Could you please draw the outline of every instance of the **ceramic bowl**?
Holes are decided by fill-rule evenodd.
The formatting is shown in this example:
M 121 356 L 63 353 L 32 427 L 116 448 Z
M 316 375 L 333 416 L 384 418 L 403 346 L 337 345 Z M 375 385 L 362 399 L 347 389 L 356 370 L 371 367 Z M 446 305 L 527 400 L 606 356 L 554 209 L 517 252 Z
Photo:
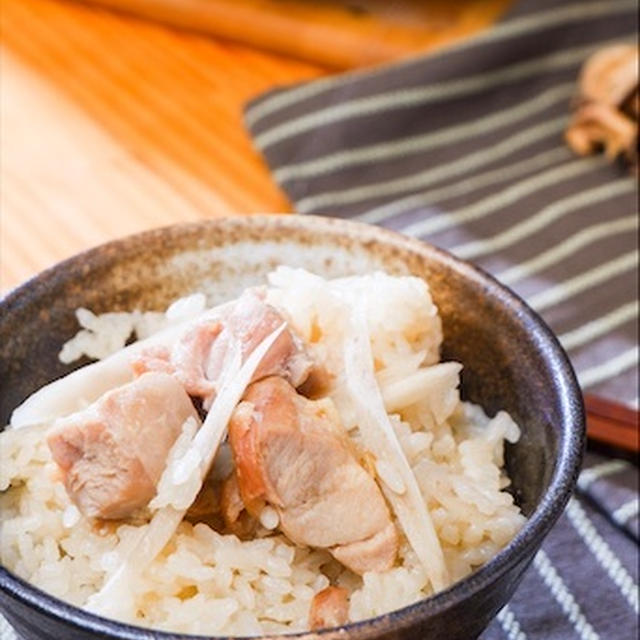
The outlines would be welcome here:
M 475 573 L 433 597 L 380 617 L 348 625 L 346 629 L 300 634 L 296 638 L 332 640 L 408 640 L 441 638 L 467 640 L 477 637 L 511 596 L 539 546 L 563 510 L 576 480 L 584 442 L 584 414 L 580 391 L 567 357 L 545 323 L 516 296 L 477 268 L 435 248 L 382 229 L 328 218 L 289 216 L 256 216 L 222 219 L 155 230 L 106 244 L 56 265 L 10 293 L 0 304 L 0 424 L 5 424 L 13 408 L 38 387 L 71 370 L 57 360 L 60 346 L 78 330 L 73 310 L 82 305 L 100 313 L 109 310 L 164 309 L 175 297 L 204 290 L 213 304 L 233 296 L 248 285 L 257 283 L 277 264 L 297 265 L 330 277 L 382 269 L 394 274 L 412 274 L 427 280 L 444 322 L 443 358 L 463 362 L 462 396 L 483 406 L 489 414 L 505 408 L 523 428 L 520 442 L 507 448 L 506 463 L 517 501 L 529 520 L 508 546 Z M 4 614 L 25 639 L 84 640 L 99 638 L 136 640 L 194 638 L 129 626 L 97 617 L 47 595 L 0 567 L 0 605 Z

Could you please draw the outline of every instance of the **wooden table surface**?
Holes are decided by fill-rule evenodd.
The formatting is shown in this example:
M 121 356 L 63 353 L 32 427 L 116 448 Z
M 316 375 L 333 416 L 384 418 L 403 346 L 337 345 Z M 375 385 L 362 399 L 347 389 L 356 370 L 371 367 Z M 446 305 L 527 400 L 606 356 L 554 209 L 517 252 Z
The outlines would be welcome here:
M 1 157 L 0 194 L 0 288 L 4 291 L 63 258 L 110 239 L 160 225 L 230 214 L 291 210 L 287 200 L 271 180 L 262 159 L 256 154 L 242 125 L 242 108 L 247 99 L 273 86 L 311 78 L 328 73 L 326 68 L 243 46 L 183 32 L 76 3 L 57 0 L 1 0 L 2 88 L 0 95 Z M 496 2 L 487 4 L 495 15 Z

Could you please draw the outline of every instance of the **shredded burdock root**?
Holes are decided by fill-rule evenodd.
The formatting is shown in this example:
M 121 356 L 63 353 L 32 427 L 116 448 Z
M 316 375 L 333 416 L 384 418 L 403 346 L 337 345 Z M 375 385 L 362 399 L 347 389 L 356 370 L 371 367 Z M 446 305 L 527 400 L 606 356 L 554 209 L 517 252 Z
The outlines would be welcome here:
M 621 44 L 608 47 L 597 52 L 588 59 L 582 68 L 579 79 L 578 95 L 575 101 L 575 109 L 565 135 L 568 144 L 578 155 L 588 155 L 602 149 L 609 159 L 613 160 L 622 155 L 637 170 L 638 152 L 638 114 L 639 106 L 638 77 L 639 49 L 637 45 Z
M 429 511 L 420 491 L 416 478 L 397 438 L 385 409 L 383 396 L 375 380 L 369 332 L 363 310 L 354 306 L 347 307 L 345 320 L 344 361 L 345 383 L 352 400 L 365 446 L 376 458 L 376 474 L 380 480 L 384 494 L 396 515 L 409 543 L 425 569 L 434 591 L 442 590 L 451 584 L 441 545 L 436 533 Z

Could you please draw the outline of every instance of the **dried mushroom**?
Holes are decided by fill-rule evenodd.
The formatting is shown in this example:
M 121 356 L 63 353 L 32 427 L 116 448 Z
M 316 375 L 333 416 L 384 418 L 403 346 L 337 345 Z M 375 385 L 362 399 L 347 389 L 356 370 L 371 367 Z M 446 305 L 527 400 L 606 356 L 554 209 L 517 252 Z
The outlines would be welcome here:
M 608 157 L 612 159 L 622 155 L 633 164 L 637 164 L 638 150 L 638 112 L 639 108 L 638 85 L 638 46 L 622 44 L 608 47 L 597 52 L 588 59 L 582 69 L 579 80 L 579 95 L 576 101 L 576 108 L 566 133 L 567 144 L 578 154 L 586 155 L 603 148 Z

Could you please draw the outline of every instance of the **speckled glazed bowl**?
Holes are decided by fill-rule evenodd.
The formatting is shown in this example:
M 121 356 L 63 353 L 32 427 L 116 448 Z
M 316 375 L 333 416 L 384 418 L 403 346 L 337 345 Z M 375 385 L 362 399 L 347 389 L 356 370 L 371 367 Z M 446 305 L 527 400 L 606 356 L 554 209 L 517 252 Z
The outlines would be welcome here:
M 330 640 L 417 640 L 428 639 L 467 640 L 477 637 L 512 594 L 540 544 L 560 514 L 572 490 L 581 459 L 584 436 L 584 416 L 580 392 L 567 358 L 549 329 L 522 301 L 481 271 L 434 248 L 378 228 L 324 218 L 289 216 L 255 216 L 211 221 L 156 230 L 104 245 L 56 265 L 10 293 L 0 304 L 0 424 L 6 423 L 12 409 L 34 390 L 71 370 L 56 359 L 61 344 L 77 331 L 74 309 L 82 305 L 97 311 L 165 308 L 177 296 L 205 290 L 216 303 L 259 281 L 277 264 L 299 265 L 328 277 L 383 269 L 395 274 L 411 274 L 427 279 L 444 322 L 444 358 L 463 362 L 463 395 L 492 413 L 504 407 L 524 429 L 521 441 L 507 449 L 506 462 L 518 501 L 529 521 L 509 545 L 480 570 L 433 597 L 384 616 L 335 629 L 289 637 Z M 0 605 L 4 614 L 25 639 L 74 640 L 101 638 L 138 640 L 192 638 L 124 625 L 91 615 L 47 595 L 0 568 Z

